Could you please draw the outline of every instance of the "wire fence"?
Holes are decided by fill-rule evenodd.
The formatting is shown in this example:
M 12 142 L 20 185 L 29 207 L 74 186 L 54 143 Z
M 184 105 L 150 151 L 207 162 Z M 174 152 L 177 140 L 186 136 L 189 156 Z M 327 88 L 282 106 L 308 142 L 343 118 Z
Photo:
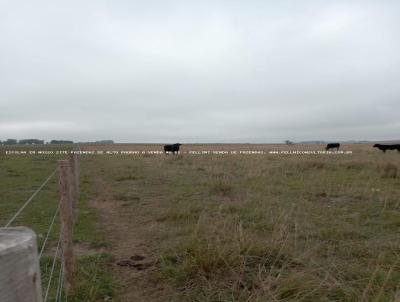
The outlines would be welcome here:
M 14 215 L 8 222 L 5 226 L 5 228 L 9 227 L 14 221 L 31 202 L 34 198 L 43 188 L 55 174 L 57 170 L 56 168 L 46 179 L 41 185 L 27 200 Z
M 36 248 L 30 256 L 37 262 L 33 267 L 43 268 L 47 269 L 49 260 L 51 264 L 50 271 L 40 271 L 34 274 L 34 280 L 39 276 L 39 288 L 34 292 L 20 294 L 33 296 L 27 300 L 7 300 L 7 297 L 15 297 L 20 289 L 18 283 L 12 282 L 7 282 L 7 278 L 13 278 L 6 275 L 11 271 L 25 268 L 17 266 L 21 259 L 15 259 L 16 267 L 11 267 L 9 262 L 5 268 L 0 267 L 0 301 L 57 301 L 55 302 L 67 301 L 68 296 L 74 295 L 74 259 L 72 241 L 74 224 L 77 219 L 77 205 L 79 198 L 79 162 L 76 154 L 71 153 L 66 160 L 62 160 L 58 161 L 58 166 L 42 183 L 37 189 L 22 205 L 0 231 L 5 234 L 9 231 L 17 228 L 11 227 L 15 221 L 20 215 L 32 202 L 38 194 L 58 172 L 59 177 L 58 181 L 60 198 L 45 234 L 46 234 L 40 248 Z M 55 250 L 49 249 L 49 244 L 51 236 L 56 236 L 57 242 Z M 7 253 L 14 253 L 16 258 L 21 258 L 19 254 L 12 249 L 4 249 Z M 56 224 L 60 224 L 58 234 L 54 234 Z M 46 280 L 46 284 L 41 284 L 40 276 L 44 276 Z M 12 243 L 13 244 L 19 240 L 15 239 Z M 32 297 L 39 296 L 39 300 Z M 13 254 L 11 254 L 7 257 L 13 257 Z

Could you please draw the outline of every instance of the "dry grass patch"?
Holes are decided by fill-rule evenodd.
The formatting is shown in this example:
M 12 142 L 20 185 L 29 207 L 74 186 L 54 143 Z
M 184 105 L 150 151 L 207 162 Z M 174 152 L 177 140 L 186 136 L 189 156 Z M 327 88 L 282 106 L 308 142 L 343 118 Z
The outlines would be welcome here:
M 172 301 L 388 301 L 397 301 L 400 281 L 400 227 L 399 177 L 381 177 L 388 163 L 399 167 L 400 157 L 396 154 L 382 154 L 359 147 L 353 155 L 295 156 L 188 156 L 154 156 L 131 158 L 114 157 L 108 161 L 102 159 L 107 181 L 113 189 L 114 199 L 126 199 L 127 204 L 132 198 L 131 193 L 141 198 L 132 208 L 123 208 L 124 224 L 134 221 L 139 225 L 148 251 L 161 264 L 154 268 L 154 275 L 141 275 L 150 292 L 155 284 L 171 290 L 170 295 L 161 299 Z M 121 225 L 121 238 L 138 235 L 140 232 L 129 232 L 131 225 Z M 130 175 L 141 176 L 137 178 L 118 180 Z M 92 162 L 93 170 L 100 164 Z
M 398 174 L 398 169 L 396 165 L 389 163 L 387 163 L 382 169 L 382 177 L 385 178 L 396 178 Z

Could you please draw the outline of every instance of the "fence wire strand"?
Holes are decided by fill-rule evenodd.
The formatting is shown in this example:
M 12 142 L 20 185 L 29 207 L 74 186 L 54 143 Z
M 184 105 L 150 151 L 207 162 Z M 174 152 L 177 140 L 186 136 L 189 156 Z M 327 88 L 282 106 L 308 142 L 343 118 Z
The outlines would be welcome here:
M 48 239 L 53 227 L 55 221 L 60 208 L 60 203 L 58 203 L 58 206 L 56 210 L 51 223 L 48 230 L 44 241 L 41 248 L 39 255 L 39 261 L 41 258 L 43 253 Z
M 57 288 L 56 297 L 55 301 L 57 302 L 61 301 L 63 285 L 63 266 L 61 262 L 60 267 L 59 274 L 59 278 Z M 62 259 L 63 255 L 63 253 L 61 256 Z
M 62 296 L 64 285 L 64 279 L 62 274 L 61 279 L 62 277 L 61 281 L 61 285 L 59 295 L 57 298 L 57 302 L 61 302 L 62 300 Z M 62 269 L 62 273 L 63 275 L 63 271 Z
M 57 169 L 55 169 L 50 175 L 41 185 L 32 195 L 21 207 L 16 213 L 5 226 L 5 228 L 9 227 L 11 224 L 25 208 L 33 199 L 41 190 L 48 182 L 54 175 L 56 173 Z
M 62 233 L 60 231 L 60 235 L 58 241 L 57 246 L 53 260 L 52 267 L 50 273 L 49 279 L 46 291 L 45 296 L 43 300 L 45 302 L 46 302 L 48 297 L 50 288 L 52 281 L 54 271 L 57 260 L 58 251 L 60 250 L 61 237 Z

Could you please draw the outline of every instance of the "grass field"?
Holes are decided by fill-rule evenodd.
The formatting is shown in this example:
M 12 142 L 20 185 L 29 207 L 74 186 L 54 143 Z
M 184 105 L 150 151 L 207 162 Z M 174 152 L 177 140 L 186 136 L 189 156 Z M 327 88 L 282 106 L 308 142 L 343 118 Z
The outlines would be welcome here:
M 16 150 L 31 150 L 35 149 L 56 150 L 68 150 L 72 147 L 64 146 L 58 146 L 26 147 L 16 146 L 0 149 L 0 225 L 4 226 L 20 207 L 36 190 L 57 166 L 57 160 L 65 159 L 67 155 L 4 155 L 5 149 Z M 107 268 L 112 259 L 109 253 L 98 253 L 94 254 L 83 251 L 77 258 L 77 268 L 76 277 L 78 289 L 78 293 L 75 298 L 70 298 L 69 301 L 95 301 L 101 297 L 110 296 L 114 291 L 114 284 Z M 54 214 L 59 200 L 58 187 L 58 174 L 56 174 L 34 199 L 31 203 L 21 214 L 11 226 L 28 226 L 36 232 L 38 239 L 38 246 L 41 247 Z M 104 234 L 96 228 L 97 214 L 96 210 L 89 207 L 88 202 L 95 194 L 94 190 L 86 180 L 81 181 L 80 219 L 75 231 L 75 243 L 78 249 L 82 250 L 81 246 L 86 247 L 106 246 L 107 244 Z M 59 219 L 57 217 L 43 256 L 41 260 L 43 291 L 46 289 L 60 229 Z M 55 274 L 55 279 L 51 286 L 49 300 L 54 301 L 55 290 L 57 286 L 58 274 L 58 268 Z
M 175 156 L 153 155 L 81 155 L 81 185 L 80 218 L 75 237 L 76 245 L 83 251 L 79 257 L 77 277 L 80 290 L 74 301 L 232 301 L 400 301 L 400 155 L 396 152 L 381 153 L 366 145 L 348 145 L 343 148 L 354 153 L 343 155 L 184 155 Z M 57 158 L 38 156 L 1 156 L 0 169 L 0 222 L 4 224 L 20 205 L 55 167 Z M 39 235 L 39 244 L 48 223 L 45 218 L 51 219 L 57 200 L 56 182 L 54 180 L 21 217 L 16 224 L 31 226 Z M 246 145 L 184 145 L 184 150 L 321 150 L 322 146 Z M 109 145 L 105 146 L 84 146 L 82 150 L 161 150 L 159 145 Z

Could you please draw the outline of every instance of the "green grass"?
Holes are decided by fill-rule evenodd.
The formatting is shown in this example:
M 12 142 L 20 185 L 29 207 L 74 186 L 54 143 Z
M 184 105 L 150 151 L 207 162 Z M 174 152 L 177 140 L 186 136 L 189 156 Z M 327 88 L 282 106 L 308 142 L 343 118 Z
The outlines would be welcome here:
M 394 301 L 400 298 L 400 203 L 399 196 L 400 178 L 392 171 L 400 167 L 400 156 L 396 153 L 382 155 L 375 152 L 360 152 L 349 156 L 310 156 L 306 157 L 242 156 L 200 156 L 116 158 L 102 161 L 108 172 L 105 178 L 113 186 L 116 196 L 138 196 L 142 203 L 133 203 L 133 215 L 146 215 L 159 223 L 164 231 L 156 245 L 160 262 L 157 280 L 175 289 L 175 300 L 180 301 Z M 136 174 L 127 181 L 119 181 Z M 162 201 L 154 203 L 155 196 Z
M 112 188 L 110 194 L 118 206 L 122 205 L 128 221 L 137 219 L 150 226 L 134 232 L 145 232 L 149 249 L 159 264 L 151 274 L 141 275 L 151 289 L 155 283 L 169 289 L 168 301 L 400 301 L 400 201 L 399 197 L 400 179 L 400 155 L 394 152 L 383 154 L 378 152 L 361 150 L 345 156 L 271 156 L 230 155 L 226 156 L 96 156 L 82 158 L 82 186 L 81 215 L 74 240 L 96 247 L 109 246 L 98 220 L 98 213 L 88 206 L 88 201 L 97 194 L 94 176 L 100 177 Z M 22 159 L 1 161 L 1 196 L 8 196 L 1 204 L 1 220 L 12 214 L 18 205 L 49 172 L 56 161 Z M 100 254 L 81 258 L 77 275 L 80 291 L 74 301 L 94 301 L 114 296 L 118 299 L 117 275 L 113 280 L 108 273 L 110 256 Z M 51 217 L 55 186 L 53 182 L 40 199 L 46 203 L 20 219 L 25 220 L 40 233 L 46 225 L 41 218 Z M 25 178 L 23 171 L 27 166 L 31 174 Z M 25 183 L 32 184 L 31 189 L 26 189 Z
M 19 208 L 54 170 L 57 166 L 57 160 L 65 159 L 67 155 L 4 155 L 4 147 L 0 151 L 0 223 L 3 227 Z M 69 301 L 97 301 L 114 295 L 116 286 L 109 272 L 109 264 L 112 260 L 109 255 L 102 253 L 77 257 L 76 271 L 75 275 L 77 286 L 77 296 L 69 297 Z M 52 218 L 56 210 L 59 199 L 58 186 L 58 172 L 51 180 L 31 202 L 11 226 L 26 226 L 34 230 L 37 234 L 39 250 L 42 245 Z M 98 228 L 98 213 L 88 205 L 89 200 L 96 195 L 96 191 L 88 176 L 86 171 L 81 171 L 81 193 L 79 205 L 79 221 L 74 230 L 74 242 L 86 244 L 93 248 L 108 246 L 104 233 Z M 57 218 L 41 261 L 43 292 L 46 290 L 54 252 L 60 229 L 59 219 Z M 53 149 L 68 150 L 69 146 L 46 146 L 34 147 L 8 146 L 7 149 Z M 60 264 L 58 260 L 49 298 L 54 299 L 58 278 Z

